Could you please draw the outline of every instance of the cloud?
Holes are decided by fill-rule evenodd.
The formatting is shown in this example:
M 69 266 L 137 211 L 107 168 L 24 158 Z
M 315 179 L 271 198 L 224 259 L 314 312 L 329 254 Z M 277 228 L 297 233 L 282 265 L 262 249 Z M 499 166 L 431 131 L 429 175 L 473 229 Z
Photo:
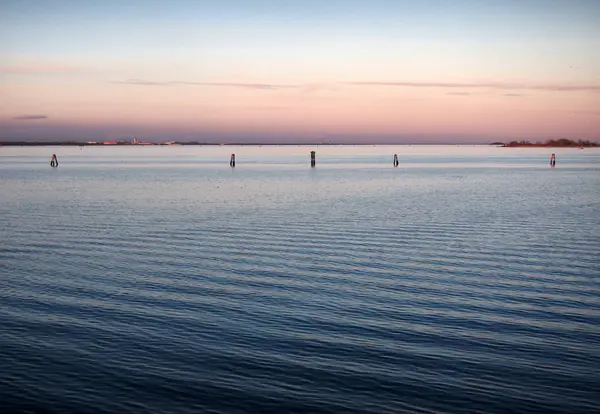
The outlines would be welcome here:
M 111 83 L 117 84 L 151 86 L 171 86 L 184 85 L 197 86 L 220 87 L 228 87 L 249 89 L 268 90 L 286 89 L 299 87 L 296 85 L 271 84 L 265 83 L 242 83 L 220 82 L 203 82 L 181 81 L 148 81 L 136 79 L 129 79 L 124 81 L 115 81 Z
M 564 92 L 571 91 L 577 91 L 600 92 L 600 84 L 563 84 L 559 83 L 545 84 L 509 83 L 490 82 L 476 83 L 431 82 L 392 82 L 370 81 L 356 81 L 354 82 L 344 82 L 345 85 L 356 86 L 378 86 L 420 88 L 450 88 L 473 89 L 487 89 L 510 90 L 527 90 L 550 91 L 560 91 Z
M 31 115 L 26 115 L 16 116 L 11 119 L 15 120 L 35 120 L 48 119 L 48 116 L 44 115 L 40 115 L 35 114 Z
M 519 90 L 574 92 L 578 91 L 591 92 L 600 92 L 600 84 L 569 84 L 555 83 L 541 84 L 488 82 L 472 83 L 448 82 L 392 82 L 370 81 L 334 82 L 330 84 L 283 84 L 259 83 L 213 82 L 179 81 L 153 81 L 138 79 L 129 79 L 120 81 L 112 81 L 113 84 L 148 86 L 182 86 L 226 87 L 261 90 L 300 89 L 305 92 L 326 91 L 337 91 L 340 86 L 366 86 L 389 87 L 420 88 L 465 89 L 493 89 L 502 91 Z M 448 92 L 447 95 L 465 96 L 474 95 L 470 92 L 460 91 L 456 92 Z M 503 96 L 525 96 L 524 94 L 512 93 L 507 93 Z
M 333 84 L 307 84 L 301 86 L 303 92 L 311 93 L 316 92 L 323 92 L 321 91 L 330 92 L 336 92 L 340 90 L 339 85 Z

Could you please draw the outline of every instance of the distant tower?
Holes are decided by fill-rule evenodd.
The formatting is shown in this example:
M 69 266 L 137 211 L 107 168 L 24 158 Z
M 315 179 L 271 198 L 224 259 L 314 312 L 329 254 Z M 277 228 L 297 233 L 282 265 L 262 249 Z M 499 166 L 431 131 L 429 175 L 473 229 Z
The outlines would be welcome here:
M 133 145 L 135 145 L 139 142 L 137 142 L 137 138 L 135 136 L 133 139 Z

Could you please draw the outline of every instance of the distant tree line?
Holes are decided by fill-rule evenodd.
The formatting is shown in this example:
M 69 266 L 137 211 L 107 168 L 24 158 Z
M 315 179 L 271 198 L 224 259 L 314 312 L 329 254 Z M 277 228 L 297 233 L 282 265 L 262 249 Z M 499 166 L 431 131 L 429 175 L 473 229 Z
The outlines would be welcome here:
M 598 143 L 587 140 L 577 140 L 577 141 L 564 138 L 555 140 L 553 139 L 548 140 L 543 143 L 540 141 L 533 143 L 529 141 L 525 140 L 517 141 L 512 141 L 507 144 L 504 144 L 505 147 L 521 147 L 525 146 L 548 147 L 596 147 L 600 146 Z

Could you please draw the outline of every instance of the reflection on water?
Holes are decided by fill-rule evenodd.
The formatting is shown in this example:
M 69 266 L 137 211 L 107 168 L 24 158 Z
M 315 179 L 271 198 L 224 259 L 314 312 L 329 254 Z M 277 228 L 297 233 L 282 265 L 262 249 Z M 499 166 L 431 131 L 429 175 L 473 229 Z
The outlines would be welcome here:
M 293 168 L 304 165 L 310 165 L 310 151 L 316 151 L 317 166 L 329 168 L 345 168 L 347 164 L 386 168 L 393 164 L 393 154 L 399 154 L 399 168 L 406 168 L 440 166 L 464 168 L 469 167 L 505 167 L 516 168 L 547 167 L 552 153 L 556 153 L 557 166 L 585 168 L 599 167 L 598 149 L 558 148 L 503 148 L 492 146 L 445 146 L 423 145 L 419 146 L 149 146 L 23 147 L 0 147 L 0 155 L 12 164 L 30 164 L 34 161 L 38 167 L 45 167 L 53 152 L 66 163 L 60 166 L 81 168 L 85 166 L 92 168 L 99 166 L 145 167 L 151 165 L 157 168 L 183 168 L 211 166 L 217 164 L 228 167 L 231 153 L 236 153 L 236 166 L 268 168 L 272 166 L 279 168 L 283 165 Z

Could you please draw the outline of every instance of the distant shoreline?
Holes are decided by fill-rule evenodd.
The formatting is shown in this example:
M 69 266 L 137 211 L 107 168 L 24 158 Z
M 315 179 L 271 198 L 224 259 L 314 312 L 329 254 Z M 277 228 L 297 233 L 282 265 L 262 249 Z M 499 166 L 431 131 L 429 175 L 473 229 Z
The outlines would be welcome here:
M 0 146 L 11 146 L 32 147 L 41 146 L 106 147 L 124 147 L 165 146 L 276 146 L 362 146 L 366 147 L 377 146 L 433 146 L 437 145 L 456 146 L 490 146 L 514 148 L 595 148 L 600 147 L 600 144 L 588 141 L 582 142 L 577 142 L 565 140 L 552 141 L 552 140 L 545 143 L 514 142 L 506 143 L 499 142 L 474 144 L 470 143 L 354 143 L 350 142 L 346 143 L 329 143 L 323 142 L 315 143 L 313 142 L 305 143 L 227 143 L 191 142 L 146 143 L 133 144 L 129 142 L 105 143 L 99 142 L 95 143 L 87 142 L 59 141 L 44 142 L 10 141 L 0 142 Z
M 468 143 L 354 143 L 350 142 L 346 143 L 309 142 L 305 143 L 216 143 L 190 142 L 154 143 L 133 144 L 124 142 L 106 144 L 100 143 L 78 142 L 26 142 L 9 141 L 5 142 L 0 142 L 0 146 L 71 146 L 112 147 L 123 147 L 164 146 L 363 146 L 367 147 L 372 146 L 433 146 L 437 145 L 458 146 L 486 146 L 495 144 L 480 143 L 476 144 Z
M 600 147 L 600 145 L 596 144 L 588 145 L 557 145 L 535 144 L 520 144 L 514 145 L 504 144 L 500 147 L 513 148 L 596 148 Z
M 509 147 L 513 148 L 515 147 L 522 148 L 526 147 L 539 148 L 587 148 L 600 147 L 599 143 L 592 142 L 588 140 L 581 140 L 575 141 L 562 138 L 564 139 L 552 140 L 548 140 L 544 143 L 539 142 L 533 143 L 526 141 L 512 141 L 506 144 L 498 143 L 493 144 L 501 144 L 502 147 Z

